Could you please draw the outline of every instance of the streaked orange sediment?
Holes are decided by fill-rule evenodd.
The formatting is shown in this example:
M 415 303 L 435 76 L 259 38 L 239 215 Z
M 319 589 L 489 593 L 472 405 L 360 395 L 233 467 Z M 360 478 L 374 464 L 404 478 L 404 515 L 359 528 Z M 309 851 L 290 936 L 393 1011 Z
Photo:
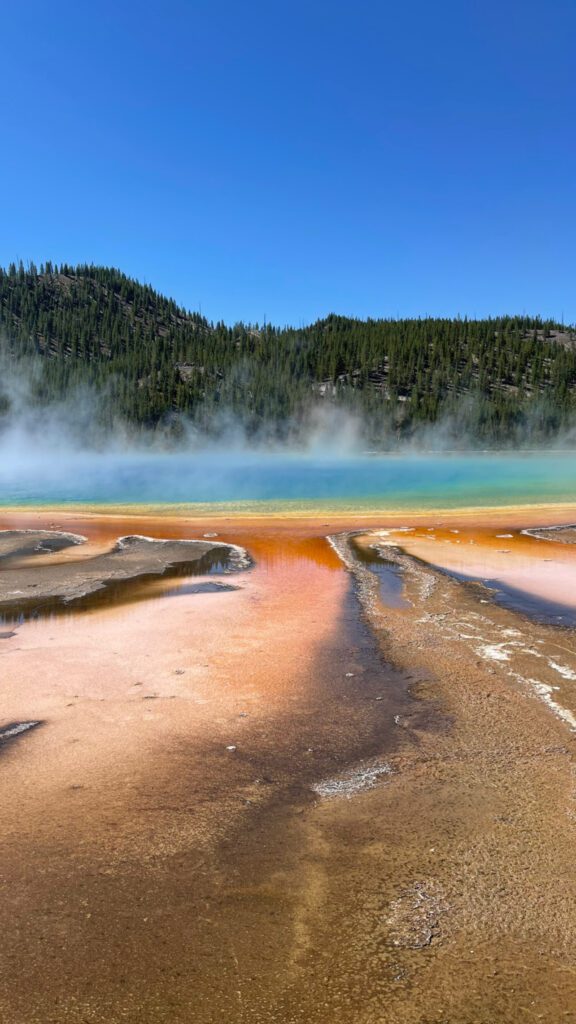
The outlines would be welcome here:
M 191 735 L 236 712 L 240 702 L 250 703 L 251 715 L 281 713 L 281 704 L 302 695 L 302 680 L 310 677 L 309 667 L 320 645 L 335 628 L 347 582 L 336 555 L 324 539 L 305 537 L 286 542 L 270 533 L 253 539 L 235 531 L 224 538 L 240 545 L 248 542 L 257 565 L 250 571 L 225 578 L 242 589 L 229 593 L 162 597 L 162 591 L 174 587 L 174 581 L 153 583 L 150 600 L 138 604 L 115 607 L 56 620 L 42 619 L 26 623 L 3 649 L 3 720 L 49 719 L 50 727 L 32 740 L 45 766 L 29 796 L 41 808 L 46 789 L 55 791 L 68 780 L 84 773 L 113 774 L 119 759 L 139 758 L 143 747 L 162 743 L 162 734 L 182 730 Z M 12 782 L 4 806 L 19 806 L 22 796 Z M 101 524 L 89 539 L 101 540 L 108 524 Z M 66 746 L 72 734 L 79 742 L 73 751 Z M 163 704 L 141 702 L 150 695 Z M 172 536 L 188 531 L 175 529 Z
M 254 569 L 225 578 L 241 588 L 227 593 L 163 596 L 175 581 L 153 581 L 148 600 L 25 625 L 2 643 L 2 721 L 43 720 L 46 724 L 3 749 L 0 787 L 3 817 L 2 873 L 6 883 L 0 909 L 0 957 L 12 966 L 0 984 L 0 1007 L 7 1024 L 132 1020 L 144 1024 L 211 1024 L 215 1020 L 371 1024 L 376 1020 L 525 1021 L 527 1012 L 554 1024 L 576 1004 L 572 973 L 574 880 L 572 735 L 528 687 L 536 670 L 558 701 L 555 634 L 495 606 L 479 606 L 475 592 L 438 573 L 429 592 L 419 590 L 417 563 L 407 612 L 364 603 L 364 612 L 384 646 L 372 679 L 358 604 L 350 599 L 350 578 L 324 536 L 343 529 L 417 527 L 385 538 L 437 564 L 482 568 L 483 574 L 542 567 L 551 556 L 572 572 L 576 550 L 517 534 L 516 527 L 554 521 L 548 511 L 411 515 L 260 520 L 95 515 L 37 510 L 3 520 L 5 525 L 64 529 L 85 534 L 89 544 L 69 553 L 80 558 L 128 533 L 189 539 L 216 532 L 220 541 L 244 545 L 255 558 Z M 338 776 L 373 756 L 392 765 L 380 784 L 350 800 L 315 799 L 310 781 Z M 508 645 L 509 661 L 490 660 L 489 653 Z M 411 679 L 411 696 L 396 680 Z
M 473 578 L 499 581 L 549 602 L 561 603 L 576 608 L 576 546 L 556 541 L 552 532 L 545 539 L 528 535 L 514 528 L 504 531 L 496 526 L 470 527 L 457 521 L 458 525 L 436 527 L 432 530 L 419 526 L 409 532 L 392 532 L 384 538 L 386 543 L 397 543 L 406 552 L 441 568 Z

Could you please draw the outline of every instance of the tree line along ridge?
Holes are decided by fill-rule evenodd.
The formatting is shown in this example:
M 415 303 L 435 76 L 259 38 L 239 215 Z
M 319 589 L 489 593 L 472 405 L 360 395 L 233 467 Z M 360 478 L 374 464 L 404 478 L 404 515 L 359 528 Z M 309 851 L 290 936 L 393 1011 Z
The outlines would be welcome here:
M 555 322 L 521 315 L 482 319 L 355 319 L 332 314 L 304 328 L 212 323 L 112 267 L 18 264 L 0 270 L 0 336 L 3 351 L 13 369 L 34 362 L 29 401 L 39 407 L 64 398 L 77 388 L 87 386 L 99 393 L 98 416 L 111 425 L 118 416 L 137 429 L 164 429 L 177 435 L 184 418 L 202 431 L 217 432 L 223 416 L 232 417 L 249 437 L 264 432 L 281 440 L 294 433 L 313 408 L 329 406 L 361 417 L 369 444 L 388 443 L 390 438 L 408 438 L 420 429 L 447 422 L 456 437 L 463 432 L 485 445 L 549 441 L 571 427 L 576 409 L 576 331 Z M 10 385 L 1 391 L 0 414 L 10 414 Z

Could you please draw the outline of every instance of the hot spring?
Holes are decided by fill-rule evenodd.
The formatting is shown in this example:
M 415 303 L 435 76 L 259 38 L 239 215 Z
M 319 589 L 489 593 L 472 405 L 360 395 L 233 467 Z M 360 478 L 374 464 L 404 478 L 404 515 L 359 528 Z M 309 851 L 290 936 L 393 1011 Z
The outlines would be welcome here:
M 0 504 L 4 506 L 54 505 L 113 506 L 191 506 L 197 511 L 206 506 L 217 506 L 244 513 L 304 512 L 318 510 L 350 511 L 482 507 L 572 502 L 576 499 L 576 452 L 443 454 L 399 454 L 329 457 L 282 453 L 204 451 L 200 453 L 89 452 L 17 453 L 0 465 Z

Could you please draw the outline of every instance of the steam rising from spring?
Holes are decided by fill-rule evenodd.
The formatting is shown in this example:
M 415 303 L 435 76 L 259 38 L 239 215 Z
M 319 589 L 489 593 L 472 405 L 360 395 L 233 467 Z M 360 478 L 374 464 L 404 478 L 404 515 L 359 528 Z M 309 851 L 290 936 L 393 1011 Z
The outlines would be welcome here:
M 464 414 L 420 431 L 401 445 L 392 431 L 379 439 L 380 455 L 368 450 L 365 425 L 358 414 L 319 398 L 288 431 L 288 440 L 281 443 L 265 429 L 249 439 L 237 417 L 225 409 L 204 433 L 183 417 L 152 431 L 138 431 L 117 419 L 102 416 L 103 397 L 83 388 L 74 391 L 63 401 L 39 406 L 35 392 L 40 380 L 36 366 L 29 364 L 22 373 L 4 365 L 0 379 L 0 407 L 6 410 L 0 421 L 0 499 L 4 504 L 73 502 L 125 504 L 290 502 L 299 506 L 328 504 L 351 507 L 442 506 L 449 504 L 485 504 L 542 499 L 569 500 L 576 498 L 575 459 L 570 452 L 530 456 L 453 454 L 457 435 L 459 448 L 472 448 L 475 440 L 462 432 Z M 563 444 L 569 450 L 572 437 L 564 437 Z

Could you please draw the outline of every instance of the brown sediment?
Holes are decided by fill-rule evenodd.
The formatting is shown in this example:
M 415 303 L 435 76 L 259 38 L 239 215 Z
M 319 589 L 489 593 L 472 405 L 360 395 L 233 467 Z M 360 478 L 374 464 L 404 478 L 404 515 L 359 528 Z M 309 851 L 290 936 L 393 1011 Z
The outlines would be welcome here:
M 338 928 L 342 947 L 337 970 L 352 980 L 344 998 L 352 1021 L 354 1005 L 362 1006 L 356 1020 L 423 1021 L 475 1022 L 573 1019 L 576 1013 L 576 990 L 573 975 L 574 912 L 574 720 L 553 719 L 573 698 L 556 667 L 575 672 L 576 650 L 557 630 L 534 626 L 508 611 L 483 603 L 481 596 L 416 561 L 388 552 L 402 563 L 414 613 L 398 612 L 381 606 L 376 583 L 363 567 L 350 562 L 368 614 L 394 664 L 420 677 L 413 690 L 418 703 L 435 702 L 452 720 L 447 731 L 416 731 L 410 717 L 397 721 L 405 739 L 400 752 L 390 758 L 393 784 L 354 801 L 353 806 L 325 805 L 319 827 L 338 844 L 347 835 L 355 836 L 346 862 L 326 864 L 331 881 L 328 902 L 339 907 L 314 938 L 319 950 L 333 928 Z M 324 1001 L 336 1006 L 338 982 L 328 975 Z M 538 700 L 551 695 L 556 707 L 538 708 Z
M 0 865 L 5 888 L 0 910 L 0 957 L 11 966 L 0 982 L 0 1017 L 8 1024 L 62 1022 L 207 1024 L 212 1021 L 326 1024 L 485 1024 L 576 1018 L 573 739 L 569 718 L 571 679 L 576 663 L 570 632 L 532 624 L 403 552 L 387 551 L 401 565 L 408 608 L 385 607 L 370 567 L 355 560 L 346 535 L 329 545 L 323 535 L 359 526 L 321 518 L 310 522 L 218 522 L 218 540 L 248 548 L 257 565 L 229 595 L 160 598 L 58 622 L 29 622 L 2 646 L 2 721 L 44 720 L 44 728 L 26 733 L 4 753 L 0 786 L 4 823 Z M 155 533 L 151 520 L 130 520 L 131 528 L 88 518 L 80 530 L 92 545 L 123 532 Z M 201 537 L 207 523 L 161 519 L 163 536 Z M 395 521 L 383 516 L 372 525 L 386 529 Z M 61 516 L 59 526 L 72 530 L 75 519 Z

